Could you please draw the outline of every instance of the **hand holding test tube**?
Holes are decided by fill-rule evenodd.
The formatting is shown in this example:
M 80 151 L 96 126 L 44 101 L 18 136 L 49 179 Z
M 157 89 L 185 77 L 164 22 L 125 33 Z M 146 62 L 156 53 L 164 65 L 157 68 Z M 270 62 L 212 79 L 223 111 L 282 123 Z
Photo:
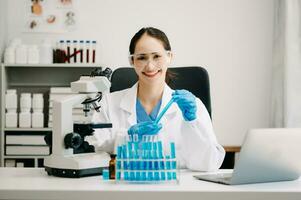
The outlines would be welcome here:
M 143 135 L 154 135 L 158 133 L 161 130 L 162 126 L 159 122 L 163 116 L 172 104 L 174 102 L 174 98 L 173 97 L 163 109 L 161 113 L 158 116 L 155 121 L 147 121 L 136 124 L 130 127 L 129 131 L 128 129 L 128 133 L 129 135 L 133 135 L 137 134 L 139 137 L 139 141 L 141 140 Z

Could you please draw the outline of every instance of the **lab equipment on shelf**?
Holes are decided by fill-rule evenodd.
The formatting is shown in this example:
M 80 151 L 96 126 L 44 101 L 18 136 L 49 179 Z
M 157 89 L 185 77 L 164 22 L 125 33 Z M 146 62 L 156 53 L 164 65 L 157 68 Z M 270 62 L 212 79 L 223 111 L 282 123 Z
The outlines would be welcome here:
M 174 142 L 169 142 L 169 151 L 164 151 L 162 142 L 157 135 L 145 135 L 142 137 L 142 141 L 138 141 L 138 134 L 134 134 L 125 137 L 124 141 L 117 145 L 116 170 L 116 181 L 119 182 L 156 183 L 160 183 L 169 182 L 178 183 L 179 174 L 177 166 L 177 162 Z
M 37 45 L 28 45 L 27 58 L 27 63 L 30 64 L 39 64 L 40 56 L 39 49 Z
M 6 91 L 5 102 L 6 113 L 5 116 L 5 127 L 16 128 L 17 126 L 17 118 L 18 120 L 17 113 L 17 93 L 15 89 L 10 89 Z
M 18 95 L 16 89 L 9 89 L 6 91 L 5 102 L 6 109 L 5 120 L 5 127 L 10 128 L 18 128 L 16 127 L 23 128 L 44 128 L 44 115 L 43 111 L 44 105 L 44 99 L 42 93 L 21 93 L 19 101 L 20 105 L 19 113 L 17 112 L 18 108 L 17 101 L 18 103 Z M 19 121 L 19 127 L 18 124 L 18 119 Z
M 19 122 L 19 127 L 26 128 L 30 128 L 31 126 L 31 114 L 32 102 L 31 93 L 21 93 L 20 101 L 20 105 Z
M 44 113 L 43 115 L 44 101 L 43 94 L 41 93 L 35 93 L 34 95 L 33 93 L 32 104 L 33 111 L 32 116 L 32 127 L 35 128 L 43 128 L 44 126 Z
M 57 42 L 56 46 L 53 50 L 54 53 L 53 60 L 54 63 L 68 63 L 77 64 L 82 63 L 87 64 L 96 63 L 97 40 L 69 40 L 63 41 L 65 40 L 59 40 L 61 41 Z

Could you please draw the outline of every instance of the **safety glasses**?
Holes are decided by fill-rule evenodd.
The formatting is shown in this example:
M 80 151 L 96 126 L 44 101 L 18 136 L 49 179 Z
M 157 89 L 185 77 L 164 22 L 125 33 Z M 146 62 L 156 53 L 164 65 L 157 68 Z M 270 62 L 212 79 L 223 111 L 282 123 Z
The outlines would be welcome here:
M 162 52 L 158 52 L 144 53 L 132 54 L 129 56 L 129 60 L 132 65 L 134 64 L 138 66 L 145 66 L 150 62 L 151 62 L 155 65 L 157 65 L 162 64 L 165 60 L 166 62 L 167 56 L 169 56 L 171 52 L 172 51 L 164 51 Z

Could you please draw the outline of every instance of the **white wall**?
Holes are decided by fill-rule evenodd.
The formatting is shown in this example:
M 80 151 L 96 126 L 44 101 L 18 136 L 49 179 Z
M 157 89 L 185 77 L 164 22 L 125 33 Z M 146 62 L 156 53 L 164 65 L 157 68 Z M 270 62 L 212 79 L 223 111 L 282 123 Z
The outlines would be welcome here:
M 7 5 L 7 1 L 5 0 L 0 0 L 0 63 L 2 60 L 3 51 L 5 47 L 6 34 L 7 20 L 6 15 L 7 17 L 7 9 L 6 11 Z
M 213 116 L 213 121 L 217 136 L 220 142 L 225 145 L 240 145 L 247 128 L 268 127 L 269 117 L 269 109 L 272 55 L 273 11 L 274 4 L 273 0 L 187 0 L 183 1 L 165 0 L 78 0 L 79 27 L 76 31 L 66 34 L 38 34 L 22 33 L 25 0 L 9 0 L 7 20 L 8 26 L 8 39 L 20 37 L 29 43 L 36 43 L 46 36 L 55 39 L 97 39 L 100 44 L 100 53 L 98 58 L 103 65 L 113 67 L 128 66 L 127 58 L 129 42 L 134 33 L 144 26 L 154 26 L 163 30 L 169 37 L 175 55 L 173 66 L 199 65 L 208 69 L 211 80 L 211 85 Z

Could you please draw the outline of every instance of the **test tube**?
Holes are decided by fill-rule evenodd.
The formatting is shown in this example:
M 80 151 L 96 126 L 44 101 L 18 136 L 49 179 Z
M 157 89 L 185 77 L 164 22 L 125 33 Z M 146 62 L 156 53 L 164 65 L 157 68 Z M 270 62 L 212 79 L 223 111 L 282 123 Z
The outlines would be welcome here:
M 141 174 L 141 179 L 142 181 L 146 181 L 147 180 L 146 175 L 146 171 L 142 171 Z
M 73 53 L 74 59 L 73 57 L 74 63 L 77 63 L 77 55 L 78 45 L 77 40 L 73 40 Z
M 149 171 L 148 171 L 147 175 L 147 179 L 148 181 L 152 181 L 153 179 L 153 171 L 151 170 Z
M 166 169 L 169 170 L 171 169 L 170 156 L 166 156 Z
M 164 169 L 162 172 L 161 170 L 160 176 L 160 180 L 164 181 L 166 178 Z
M 140 181 L 141 179 L 141 172 L 140 171 L 136 171 L 136 173 L 135 177 L 136 181 Z
M 118 146 L 117 149 L 117 163 L 115 164 L 117 164 L 116 168 L 120 170 L 122 166 L 121 167 L 122 153 L 122 146 Z
M 128 169 L 127 158 L 127 149 L 126 145 L 122 145 L 122 151 L 123 165 L 124 170 L 127 170 Z
M 129 180 L 129 175 L 128 171 L 124 171 L 124 180 Z
M 164 170 L 165 169 L 164 165 L 165 167 L 164 163 L 165 165 L 163 157 L 163 151 L 162 142 L 160 141 L 158 141 L 158 146 L 159 156 L 159 160 L 160 164 L 159 162 L 159 168 L 160 170 Z
M 172 169 L 176 169 L 177 168 L 176 159 L 176 152 L 175 143 L 173 142 L 170 143 L 171 153 L 171 167 Z
M 159 175 L 159 171 L 155 171 L 154 174 L 154 180 L 159 181 L 160 179 Z
M 79 44 L 80 54 L 80 63 L 81 63 L 85 62 L 83 61 L 84 47 L 84 41 L 82 40 L 81 39 Z
M 70 63 L 70 55 L 71 51 L 70 48 L 71 48 L 70 45 L 71 47 L 70 40 L 68 40 L 66 41 L 67 53 L 67 63 Z
M 130 180 L 133 181 L 135 180 L 135 175 L 134 171 L 130 171 Z
M 96 50 L 97 44 L 96 46 L 96 41 L 92 41 L 92 63 L 95 63 L 96 59 Z
M 176 156 L 175 144 L 176 143 L 172 142 L 170 144 L 171 153 L 171 157 L 172 159 L 177 157 Z
M 90 41 L 86 41 L 86 50 L 85 48 L 86 52 L 86 57 L 85 60 L 86 58 L 86 63 L 90 63 L 89 56 L 90 58 Z
M 103 169 L 102 172 L 103 180 L 109 180 L 109 170 L 107 169 Z
M 65 63 L 66 55 L 66 45 L 64 40 L 60 40 L 59 45 L 59 55 L 58 62 L 61 63 Z

